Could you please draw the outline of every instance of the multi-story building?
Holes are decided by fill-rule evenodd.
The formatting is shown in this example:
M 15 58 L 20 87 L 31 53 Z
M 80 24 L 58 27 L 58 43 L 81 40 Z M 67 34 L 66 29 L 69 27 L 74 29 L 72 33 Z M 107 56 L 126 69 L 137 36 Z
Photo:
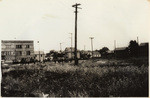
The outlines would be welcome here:
M 1 43 L 1 55 L 2 59 L 6 61 L 6 62 L 8 61 L 12 62 L 15 61 L 19 61 L 23 58 L 29 59 L 34 57 L 34 46 L 33 41 L 29 40 L 2 40 Z

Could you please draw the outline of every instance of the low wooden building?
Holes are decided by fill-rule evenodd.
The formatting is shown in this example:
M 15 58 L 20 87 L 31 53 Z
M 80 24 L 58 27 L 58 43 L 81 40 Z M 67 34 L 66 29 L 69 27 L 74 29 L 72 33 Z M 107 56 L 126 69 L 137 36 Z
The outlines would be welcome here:
M 101 54 L 97 51 L 93 51 L 93 56 L 91 57 L 96 58 L 100 58 L 101 56 Z
M 118 47 L 120 48 L 116 48 L 114 51 L 114 54 L 116 58 L 125 58 L 129 57 L 129 51 L 127 47 Z

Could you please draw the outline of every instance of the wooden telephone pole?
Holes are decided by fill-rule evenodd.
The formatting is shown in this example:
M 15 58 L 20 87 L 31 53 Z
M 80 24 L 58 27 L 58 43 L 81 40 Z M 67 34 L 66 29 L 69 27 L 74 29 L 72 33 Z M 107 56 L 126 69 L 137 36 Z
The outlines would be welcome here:
M 72 58 L 72 33 L 68 33 L 71 34 L 71 60 Z
M 62 43 L 60 43 L 60 52 L 62 52 L 62 46 L 61 48 Z
M 41 62 L 41 58 L 40 49 L 40 44 L 38 40 L 37 42 L 39 46 L 39 62 Z
M 77 12 L 78 8 L 82 9 L 79 7 L 78 6 L 82 5 L 80 4 L 75 3 L 77 4 L 71 6 L 75 8 L 75 55 L 74 53 L 75 57 L 75 65 L 78 65 L 77 50 L 77 16 L 78 10 Z
M 93 57 L 93 41 L 94 37 L 90 37 L 91 41 L 91 45 L 92 55 L 92 59 Z

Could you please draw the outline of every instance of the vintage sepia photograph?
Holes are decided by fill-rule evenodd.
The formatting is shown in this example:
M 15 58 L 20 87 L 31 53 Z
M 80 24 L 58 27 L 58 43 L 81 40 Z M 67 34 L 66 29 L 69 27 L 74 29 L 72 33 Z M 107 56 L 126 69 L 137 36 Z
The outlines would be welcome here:
M 150 22 L 150 0 L 0 0 L 0 38 L 1 42 L 0 49 L 1 68 L 0 73 L 1 91 L 0 96 L 3 97 L 77 97 L 149 97 L 149 56 Z

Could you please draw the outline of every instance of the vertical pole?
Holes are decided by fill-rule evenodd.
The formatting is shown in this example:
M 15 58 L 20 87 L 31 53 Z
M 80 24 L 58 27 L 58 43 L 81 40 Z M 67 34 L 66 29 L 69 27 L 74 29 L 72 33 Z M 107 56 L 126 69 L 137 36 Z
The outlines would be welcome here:
M 75 65 L 78 65 L 77 52 L 77 5 L 75 8 Z
M 39 52 L 39 63 L 41 59 L 40 54 L 40 49 Z
M 15 47 L 15 53 L 14 51 L 15 57 L 15 63 L 16 61 L 16 44 Z M 16 38 L 17 37 L 13 38 L 16 39 Z
M 70 33 L 71 35 L 71 60 L 72 58 L 72 33 Z
M 40 44 L 38 40 L 39 48 L 39 63 L 41 59 L 40 54 Z
M 75 7 L 75 55 L 74 53 L 75 57 L 75 65 L 78 65 L 77 50 L 77 15 L 78 11 L 76 10 L 80 7 L 77 7 L 82 4 L 77 4 L 77 3 L 71 7 Z
M 114 40 L 114 51 L 116 48 L 116 40 Z
M 44 49 L 43 51 L 43 63 L 44 61 Z
M 60 43 L 60 53 L 62 51 L 61 44 L 63 43 Z
M 71 60 L 72 58 L 72 32 L 71 34 Z
M 92 37 L 91 39 L 91 45 L 92 55 L 92 59 L 93 57 L 93 48 L 92 41 Z
M 137 42 L 139 46 L 139 39 L 137 35 Z
M 116 59 L 116 40 L 114 40 L 114 56 Z
M 137 43 L 139 47 L 139 40 L 138 36 L 137 35 Z M 137 50 L 137 56 L 139 56 L 139 48 Z
M 91 45 L 92 55 L 92 59 L 93 57 L 93 41 L 94 37 L 90 37 L 91 41 Z

